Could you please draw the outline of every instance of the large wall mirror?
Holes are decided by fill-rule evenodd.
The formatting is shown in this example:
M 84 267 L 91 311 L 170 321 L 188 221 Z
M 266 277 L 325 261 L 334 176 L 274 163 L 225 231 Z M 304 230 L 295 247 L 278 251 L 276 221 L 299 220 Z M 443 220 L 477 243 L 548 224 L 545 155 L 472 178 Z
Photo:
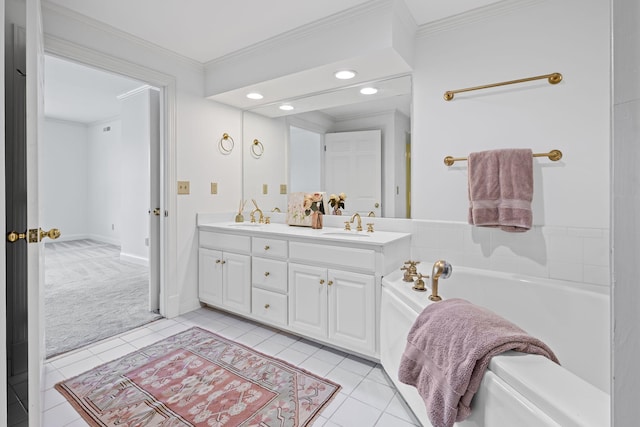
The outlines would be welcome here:
M 286 211 L 288 192 L 303 192 L 324 191 L 328 194 L 344 192 L 347 196 L 344 214 L 356 212 L 366 215 L 372 212 L 377 216 L 404 218 L 410 217 L 410 150 L 411 76 L 405 75 L 314 94 L 243 111 L 243 198 L 256 200 L 265 213 L 275 210 Z M 365 88 L 377 89 L 377 93 L 367 95 L 360 92 Z

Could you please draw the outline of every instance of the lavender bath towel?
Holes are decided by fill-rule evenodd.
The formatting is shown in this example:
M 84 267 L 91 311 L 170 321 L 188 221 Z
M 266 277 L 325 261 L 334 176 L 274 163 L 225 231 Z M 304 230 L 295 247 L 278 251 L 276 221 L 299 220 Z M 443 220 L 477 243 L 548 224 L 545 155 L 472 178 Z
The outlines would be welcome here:
M 542 355 L 557 363 L 557 358 L 548 346 L 505 319 L 490 311 L 462 299 L 450 299 L 428 305 L 417 318 L 408 335 L 406 348 L 403 354 L 399 370 L 399 380 L 404 383 L 415 386 L 424 400 L 429 418 L 434 427 L 451 427 L 457 421 L 461 421 L 468 417 L 471 411 L 470 404 L 480 385 L 482 378 L 491 358 L 495 355 L 509 350 Z
M 469 223 L 478 226 L 499 227 L 508 232 L 521 232 L 529 230 L 532 224 L 532 216 L 531 203 L 533 195 L 533 171 L 532 151 L 528 149 L 502 149 L 470 153 L 468 160 L 468 177 L 469 199 L 470 203 L 468 215 Z

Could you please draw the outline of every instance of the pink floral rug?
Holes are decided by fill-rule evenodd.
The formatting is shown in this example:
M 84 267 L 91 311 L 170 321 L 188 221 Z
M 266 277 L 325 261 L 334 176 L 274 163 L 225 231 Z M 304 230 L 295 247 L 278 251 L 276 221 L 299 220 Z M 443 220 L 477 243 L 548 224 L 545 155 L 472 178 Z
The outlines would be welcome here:
M 217 427 L 253 426 L 260 427 L 308 426 L 341 389 L 339 385 L 200 328 L 192 328 L 60 383 L 55 386 L 91 426 L 158 426 L 167 427 L 190 426 Z

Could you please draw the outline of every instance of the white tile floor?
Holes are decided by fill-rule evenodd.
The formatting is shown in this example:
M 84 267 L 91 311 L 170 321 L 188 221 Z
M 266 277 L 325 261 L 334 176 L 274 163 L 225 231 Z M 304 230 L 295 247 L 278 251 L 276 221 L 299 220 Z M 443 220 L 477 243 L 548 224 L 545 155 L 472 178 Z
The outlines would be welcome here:
M 400 427 L 420 425 L 399 396 L 397 391 L 379 365 L 363 359 L 233 316 L 207 308 L 202 308 L 174 319 L 162 319 L 124 334 L 49 360 L 46 364 L 46 376 L 43 409 L 43 427 L 78 427 L 87 425 L 79 415 L 53 387 L 59 381 L 72 377 L 92 368 L 194 326 L 198 326 L 256 349 L 268 355 L 274 356 L 339 383 L 343 388 L 312 426 L 336 427 Z

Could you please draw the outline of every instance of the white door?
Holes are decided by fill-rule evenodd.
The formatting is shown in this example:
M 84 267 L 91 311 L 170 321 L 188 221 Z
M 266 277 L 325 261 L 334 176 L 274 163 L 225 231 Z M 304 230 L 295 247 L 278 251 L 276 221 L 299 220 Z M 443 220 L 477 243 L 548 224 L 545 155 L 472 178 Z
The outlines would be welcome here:
M 376 341 L 375 334 L 375 281 L 373 276 L 337 270 L 329 270 L 328 275 L 329 282 L 328 307 L 328 316 L 329 322 L 328 336 L 331 341 L 365 353 L 374 354 Z
M 223 253 L 223 287 L 222 291 L 223 305 L 232 309 L 245 313 L 249 313 L 251 309 L 251 264 L 249 255 L 245 255 L 230 253 Z
M 199 286 L 198 293 L 199 299 L 206 303 L 218 305 L 222 304 L 222 280 L 223 274 L 222 253 L 221 251 L 204 248 L 199 248 L 198 275 L 198 280 Z
M 327 292 L 326 269 L 318 267 L 289 263 L 289 326 L 293 329 L 304 334 L 320 338 L 326 338 L 327 332 Z
M 40 0 L 27 0 L 26 7 L 26 143 L 27 195 L 26 199 L 27 213 L 27 227 L 31 230 L 39 230 L 40 218 L 39 206 L 38 157 L 38 142 L 44 114 L 43 88 L 44 84 L 43 71 L 44 54 L 42 21 Z M 42 274 L 44 263 L 41 257 L 44 253 L 40 236 L 36 236 L 36 242 L 28 244 L 28 283 L 27 287 L 28 309 L 28 331 L 29 339 L 28 360 L 29 384 L 28 399 L 29 425 L 39 427 L 41 418 L 41 386 L 44 374 L 44 326 L 43 293 L 44 275 Z
M 155 90 L 150 90 L 150 110 L 149 125 L 150 129 L 149 171 L 150 175 L 149 240 L 149 310 L 153 312 L 160 312 L 161 250 L 161 228 L 164 216 L 161 206 L 163 206 L 162 194 L 161 157 L 160 112 L 160 99 L 159 92 Z
M 381 169 L 381 131 L 377 130 L 366 131 L 329 133 L 325 135 L 325 183 L 324 190 L 329 194 L 337 194 L 343 191 L 347 196 L 344 212 L 348 214 L 358 212 L 362 215 L 373 211 L 376 216 L 381 216 L 382 211 L 381 202 L 382 186 Z

